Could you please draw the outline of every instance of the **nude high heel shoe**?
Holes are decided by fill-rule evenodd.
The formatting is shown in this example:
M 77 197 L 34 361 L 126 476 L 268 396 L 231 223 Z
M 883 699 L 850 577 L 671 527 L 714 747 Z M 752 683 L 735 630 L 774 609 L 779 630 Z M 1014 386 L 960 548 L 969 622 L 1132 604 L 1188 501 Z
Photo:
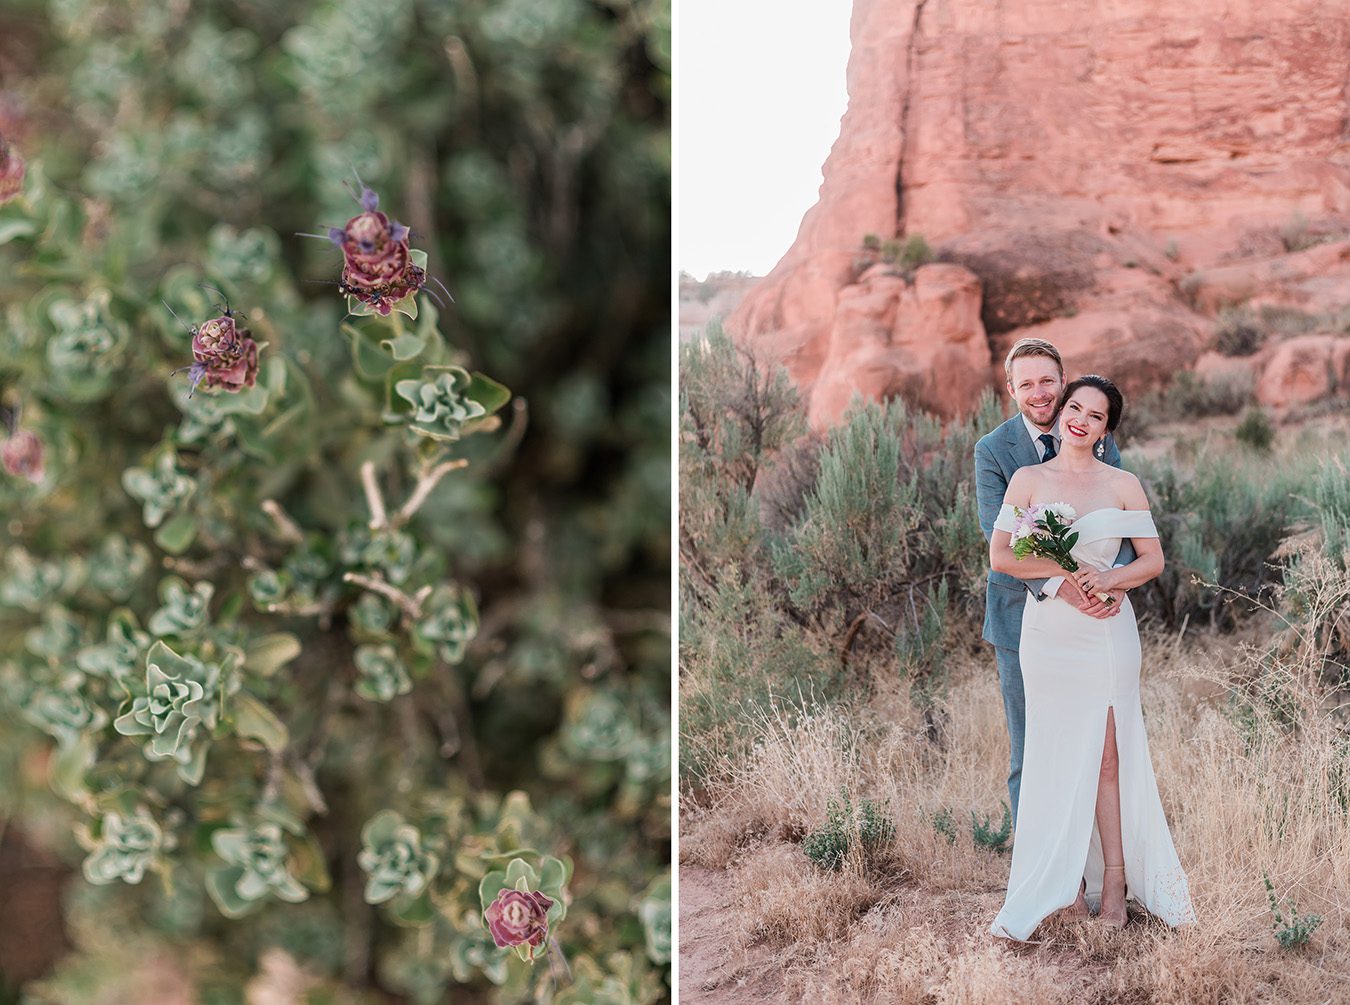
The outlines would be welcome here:
M 1108 927 L 1117 928 L 1123 927 L 1126 923 L 1128 915 L 1124 902 L 1124 895 L 1126 891 L 1122 888 L 1122 903 L 1118 912 L 1108 912 L 1104 909 L 1105 889 L 1112 872 L 1119 872 L 1122 886 L 1124 886 L 1124 865 L 1104 865 L 1103 896 L 1103 908 L 1099 914 L 1099 920 Z

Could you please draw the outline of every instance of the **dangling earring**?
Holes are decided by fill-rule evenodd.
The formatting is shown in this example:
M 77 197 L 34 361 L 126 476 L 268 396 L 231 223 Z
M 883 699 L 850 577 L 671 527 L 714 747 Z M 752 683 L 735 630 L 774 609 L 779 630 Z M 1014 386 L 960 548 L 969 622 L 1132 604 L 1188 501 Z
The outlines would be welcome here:
M 1095 454 L 1100 459 L 1104 457 L 1105 448 L 1104 447 L 1104 438 L 1098 440 L 1095 449 Z

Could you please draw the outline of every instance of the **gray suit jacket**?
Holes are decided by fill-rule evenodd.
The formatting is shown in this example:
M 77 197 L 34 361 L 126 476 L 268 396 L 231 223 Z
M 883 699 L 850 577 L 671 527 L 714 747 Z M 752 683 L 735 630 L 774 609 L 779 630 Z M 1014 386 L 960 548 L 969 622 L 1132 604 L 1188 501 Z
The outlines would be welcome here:
M 1040 463 L 1040 452 L 1030 437 L 1019 412 L 979 440 L 975 446 L 976 491 L 980 525 L 986 541 L 990 540 L 1012 474 L 1020 467 Z M 1025 597 L 1028 591 L 1038 599 L 1046 579 L 1023 580 L 990 569 L 988 578 L 983 639 L 999 647 L 1019 649 Z M 1102 460 L 1119 468 L 1121 464 L 1120 454 L 1112 436 L 1107 434 Z M 1114 565 L 1129 564 L 1136 556 L 1130 541 L 1125 539 Z

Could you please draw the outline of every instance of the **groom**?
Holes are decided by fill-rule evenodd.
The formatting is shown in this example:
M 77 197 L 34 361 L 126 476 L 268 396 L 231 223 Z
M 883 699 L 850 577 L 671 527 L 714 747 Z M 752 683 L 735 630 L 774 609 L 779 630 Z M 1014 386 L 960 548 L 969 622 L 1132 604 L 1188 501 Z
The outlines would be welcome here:
M 987 542 L 990 538 L 1012 474 L 1020 467 L 1049 460 L 1059 452 L 1060 438 L 1055 415 L 1065 382 L 1061 357 L 1054 345 L 1041 339 L 1023 338 L 1012 347 L 1005 361 L 1006 388 L 1018 406 L 1018 413 L 979 440 L 975 448 L 976 489 L 980 526 Z M 1009 798 L 1015 826 L 1017 814 L 1025 732 L 1025 705 L 1019 650 L 1024 599 L 1028 590 L 1039 602 L 1055 597 L 1073 604 L 1089 616 L 1108 619 L 1119 612 L 1125 591 L 1113 591 L 1114 602 L 1109 604 L 1085 594 L 1072 577 L 1057 576 L 1046 580 L 1022 580 L 991 570 L 988 577 L 983 639 L 994 646 L 1010 741 Z M 1100 457 L 1107 463 L 1120 468 L 1120 454 L 1110 433 L 1106 435 Z M 1134 559 L 1133 548 L 1126 539 L 1115 564 L 1125 564 Z

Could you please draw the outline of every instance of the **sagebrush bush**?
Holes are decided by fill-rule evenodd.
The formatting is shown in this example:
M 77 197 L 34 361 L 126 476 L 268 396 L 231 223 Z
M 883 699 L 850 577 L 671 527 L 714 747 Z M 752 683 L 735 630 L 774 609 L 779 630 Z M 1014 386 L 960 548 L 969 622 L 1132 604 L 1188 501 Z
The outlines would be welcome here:
M 1252 407 L 1246 411 L 1234 434 L 1238 441 L 1258 451 L 1269 451 L 1275 436 L 1274 428 L 1266 412 L 1258 407 Z
M 5 12 L 7 93 L 0 96 L 0 403 L 5 574 L 0 595 L 0 746 L 5 764 L 36 764 L 0 790 L 3 819 L 78 873 L 66 922 L 76 946 L 32 1000 L 84 1003 L 149 960 L 121 960 L 96 933 L 116 930 L 151 956 L 220 961 L 212 975 L 184 963 L 185 999 L 237 1001 L 265 955 L 279 948 L 327 1001 L 478 996 L 528 1000 L 654 1002 L 669 994 L 669 315 L 669 6 L 643 2 L 616 12 L 574 3 L 448 6 L 426 1 L 174 5 L 23 1 Z M 502 909 L 510 888 L 531 899 L 524 915 Z
M 855 809 L 847 789 L 841 789 L 837 799 L 831 798 L 827 803 L 825 823 L 807 834 L 801 841 L 803 853 L 818 867 L 832 871 L 840 870 L 850 849 L 856 847 L 865 855 L 875 855 L 893 839 L 897 827 L 887 812 L 887 807 L 871 799 L 862 799 Z
M 1250 311 L 1234 308 L 1225 308 L 1220 311 L 1215 328 L 1216 343 L 1219 352 L 1225 356 L 1242 357 L 1253 355 L 1265 341 L 1266 332 Z

